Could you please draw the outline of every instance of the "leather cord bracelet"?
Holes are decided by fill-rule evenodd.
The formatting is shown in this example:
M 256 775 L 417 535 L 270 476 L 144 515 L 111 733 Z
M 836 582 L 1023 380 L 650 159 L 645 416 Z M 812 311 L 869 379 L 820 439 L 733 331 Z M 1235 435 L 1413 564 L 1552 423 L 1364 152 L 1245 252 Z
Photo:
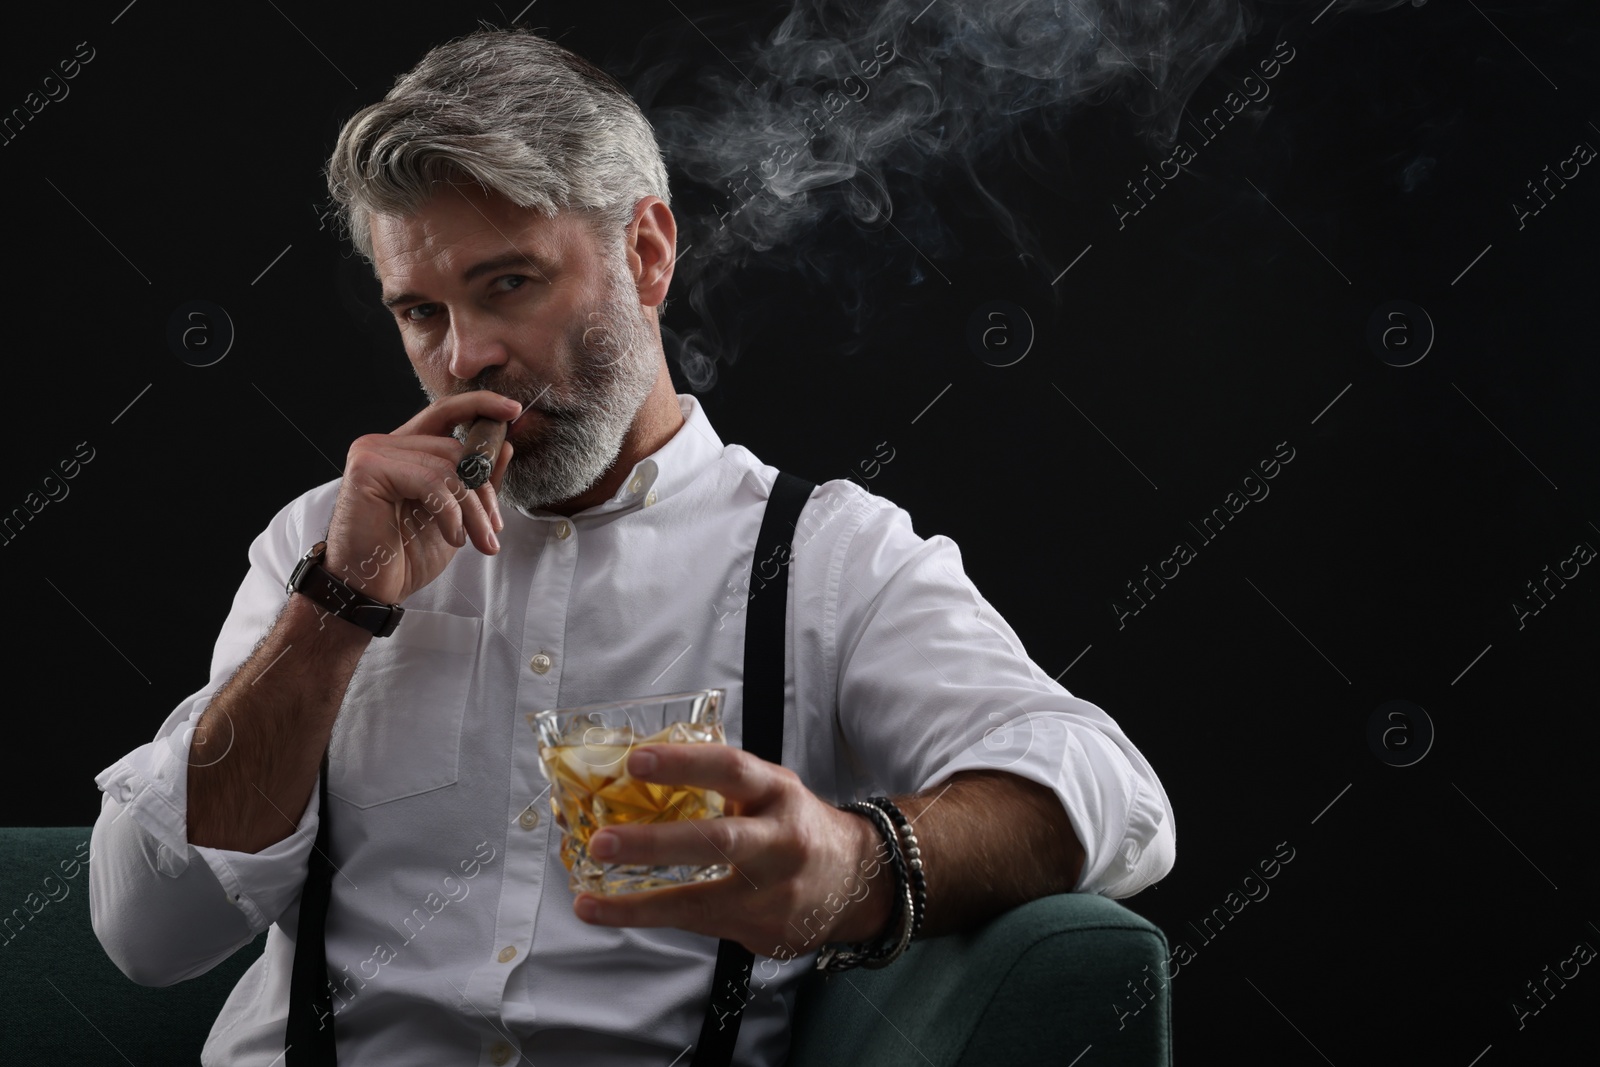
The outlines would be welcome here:
M 883 935 L 875 942 L 825 946 L 817 956 L 816 969 L 829 972 L 838 972 L 860 966 L 870 969 L 882 968 L 898 959 L 908 948 L 913 935 L 916 909 L 916 896 L 907 860 L 900 846 L 900 833 L 891 816 L 876 804 L 858 801 L 839 805 L 840 809 L 863 815 L 874 823 L 887 846 L 887 860 L 894 877 L 894 911 Z

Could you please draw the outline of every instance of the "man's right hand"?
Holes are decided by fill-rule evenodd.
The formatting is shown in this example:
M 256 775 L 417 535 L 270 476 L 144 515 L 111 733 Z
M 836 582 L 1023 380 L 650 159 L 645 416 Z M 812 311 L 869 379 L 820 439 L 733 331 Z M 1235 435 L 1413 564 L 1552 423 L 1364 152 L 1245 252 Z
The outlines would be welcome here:
M 400 603 L 435 579 L 469 538 L 480 551 L 492 555 L 499 550 L 495 531 L 503 528 L 496 495 L 513 452 L 510 440 L 503 442 L 488 483 L 476 490 L 467 489 L 455 471 L 464 446 L 452 434 L 453 428 L 481 416 L 511 421 L 522 409 L 521 403 L 486 389 L 441 397 L 390 434 L 370 434 L 357 439 L 351 447 L 327 537 L 326 569 L 356 589 L 384 603 Z

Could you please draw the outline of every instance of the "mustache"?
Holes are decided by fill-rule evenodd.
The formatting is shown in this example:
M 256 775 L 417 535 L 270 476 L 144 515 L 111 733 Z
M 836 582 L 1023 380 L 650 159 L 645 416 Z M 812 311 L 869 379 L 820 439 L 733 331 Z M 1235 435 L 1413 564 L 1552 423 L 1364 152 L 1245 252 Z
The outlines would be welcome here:
M 453 392 L 458 394 L 482 390 L 490 390 L 522 403 L 525 412 L 529 407 L 554 418 L 564 414 L 569 410 L 567 406 L 549 398 L 553 383 L 537 388 L 529 386 L 513 386 L 505 382 L 489 381 L 474 381 Z

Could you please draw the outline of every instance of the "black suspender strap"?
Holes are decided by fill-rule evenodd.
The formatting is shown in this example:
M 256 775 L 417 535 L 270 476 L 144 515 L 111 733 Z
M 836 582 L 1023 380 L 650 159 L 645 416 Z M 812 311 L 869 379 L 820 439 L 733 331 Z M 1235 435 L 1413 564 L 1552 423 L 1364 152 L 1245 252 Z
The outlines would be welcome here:
M 816 485 L 790 474 L 780 471 L 770 494 L 757 541 L 748 593 L 742 703 L 744 749 L 768 762 L 781 764 L 785 713 L 785 678 L 788 568 L 794 535 L 803 508 Z M 737 942 L 722 938 L 719 942 L 710 1001 L 690 1067 L 730 1067 L 744 1007 L 748 999 L 748 982 L 753 964 L 753 954 Z
M 748 594 L 742 704 L 744 749 L 769 762 L 781 764 L 785 711 L 785 676 L 788 569 L 794 532 L 815 484 L 781 471 L 771 491 L 758 536 Z M 332 885 L 327 794 L 328 760 L 324 753 L 319 784 L 319 827 L 300 904 L 286 1034 L 285 1067 L 336 1067 L 332 1000 L 325 949 L 325 926 Z M 711 997 L 691 1067 L 730 1067 L 747 993 L 754 955 L 737 942 L 721 939 L 718 946 Z
M 328 758 L 325 752 L 321 764 L 319 786 L 319 825 L 301 899 L 291 979 L 289 1013 L 286 1031 L 285 1067 L 334 1067 L 336 1062 L 332 1000 L 326 960 L 325 937 L 326 916 L 331 895 L 333 868 L 330 857 L 329 806 L 327 800 Z

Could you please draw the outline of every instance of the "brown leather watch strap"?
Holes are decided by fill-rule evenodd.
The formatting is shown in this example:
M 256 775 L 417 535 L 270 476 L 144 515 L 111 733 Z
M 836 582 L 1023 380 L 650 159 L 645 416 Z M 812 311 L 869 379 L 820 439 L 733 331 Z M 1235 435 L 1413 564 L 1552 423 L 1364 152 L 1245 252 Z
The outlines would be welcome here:
M 383 603 L 357 591 L 322 566 L 327 546 L 325 541 L 319 541 L 299 561 L 286 586 L 288 594 L 301 593 L 325 609 L 326 613 L 356 625 L 377 637 L 389 637 L 398 626 L 405 610 L 398 605 Z

